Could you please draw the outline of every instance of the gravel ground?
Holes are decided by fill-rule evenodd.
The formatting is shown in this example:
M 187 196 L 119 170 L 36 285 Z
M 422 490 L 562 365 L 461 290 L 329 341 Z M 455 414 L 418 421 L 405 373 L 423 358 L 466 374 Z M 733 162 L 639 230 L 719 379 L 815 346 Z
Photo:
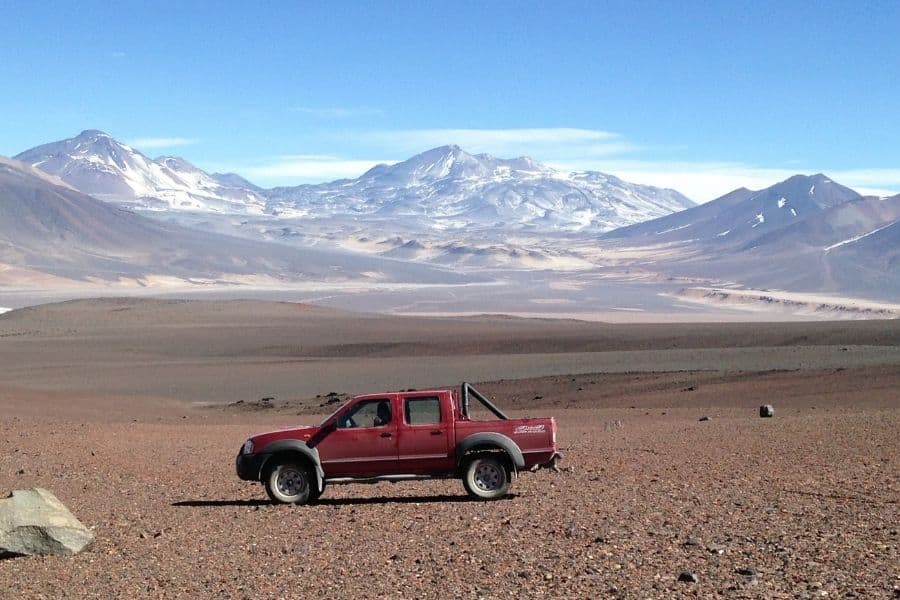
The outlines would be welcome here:
M 270 506 L 260 485 L 238 481 L 232 458 L 247 435 L 279 425 L 315 422 L 315 418 L 265 411 L 239 413 L 196 409 L 164 400 L 133 402 L 87 395 L 75 397 L 12 389 L 0 389 L 0 489 L 47 486 L 97 534 L 91 550 L 73 558 L 35 557 L 0 561 L 0 598 L 299 598 L 663 598 L 696 597 L 757 598 L 887 598 L 900 596 L 900 402 L 900 366 L 808 372 L 721 375 L 701 374 L 555 377 L 484 384 L 483 389 L 520 413 L 554 415 L 559 421 L 564 471 L 522 475 L 508 499 L 489 503 L 468 501 L 458 480 L 330 487 L 317 506 Z M 764 401 L 775 404 L 775 419 L 760 419 L 755 409 Z M 694 575 L 696 582 L 678 581 L 682 572 Z

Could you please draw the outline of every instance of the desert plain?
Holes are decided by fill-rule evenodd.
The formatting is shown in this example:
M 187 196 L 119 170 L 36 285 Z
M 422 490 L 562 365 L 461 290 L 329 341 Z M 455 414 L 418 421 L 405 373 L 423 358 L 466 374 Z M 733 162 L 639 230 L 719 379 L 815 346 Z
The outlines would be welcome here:
M 8 598 L 900 598 L 900 321 L 615 324 L 572 320 L 477 316 L 446 318 L 385 316 L 280 302 L 102 299 L 35 306 L 0 314 L 0 491 L 38 486 L 52 490 L 97 536 L 91 549 L 75 557 L 26 557 L 0 561 L 0 597 Z M 329 487 L 318 503 L 302 507 L 270 505 L 261 486 L 236 479 L 233 458 L 247 436 L 271 428 L 316 422 L 332 408 L 328 395 L 457 385 L 469 380 L 513 415 L 552 416 L 559 421 L 563 471 L 520 475 L 507 499 L 486 503 L 469 501 L 457 480 Z M 759 418 L 760 404 L 774 404 L 774 418 Z

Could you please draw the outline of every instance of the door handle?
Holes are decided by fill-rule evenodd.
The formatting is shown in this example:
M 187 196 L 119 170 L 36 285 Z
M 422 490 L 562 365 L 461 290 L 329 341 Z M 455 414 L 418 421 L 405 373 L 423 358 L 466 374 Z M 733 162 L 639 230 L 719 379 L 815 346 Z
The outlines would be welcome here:
M 440 430 L 433 430 L 429 433 L 434 436 L 441 435 L 444 433 Z
M 389 432 L 384 432 L 380 434 L 380 437 L 384 438 L 388 438 L 392 437 L 392 434 Z

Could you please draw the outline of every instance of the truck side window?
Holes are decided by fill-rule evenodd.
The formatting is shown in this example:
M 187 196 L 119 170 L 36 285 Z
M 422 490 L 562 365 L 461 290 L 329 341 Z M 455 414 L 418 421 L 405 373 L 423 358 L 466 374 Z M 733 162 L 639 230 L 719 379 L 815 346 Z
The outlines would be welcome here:
M 389 424 L 392 420 L 391 415 L 390 400 L 385 399 L 381 400 L 373 400 L 363 401 L 340 418 L 337 424 L 338 428 L 351 428 L 380 427 Z
M 412 425 L 435 424 L 441 422 L 440 399 L 436 397 L 407 398 L 405 401 L 405 414 L 407 424 Z

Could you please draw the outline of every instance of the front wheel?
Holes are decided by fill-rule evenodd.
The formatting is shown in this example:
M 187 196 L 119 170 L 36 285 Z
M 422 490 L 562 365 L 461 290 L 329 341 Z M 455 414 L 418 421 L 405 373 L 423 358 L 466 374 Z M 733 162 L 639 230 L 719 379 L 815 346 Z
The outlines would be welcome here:
M 475 457 L 468 462 L 463 474 L 463 484 L 468 494 L 472 497 L 484 500 L 493 500 L 507 495 L 510 484 L 509 472 L 504 462 L 494 455 L 482 455 Z
M 313 497 L 310 472 L 305 465 L 295 462 L 285 462 L 276 465 L 269 470 L 264 482 L 267 494 L 274 503 L 298 504 L 306 504 Z

